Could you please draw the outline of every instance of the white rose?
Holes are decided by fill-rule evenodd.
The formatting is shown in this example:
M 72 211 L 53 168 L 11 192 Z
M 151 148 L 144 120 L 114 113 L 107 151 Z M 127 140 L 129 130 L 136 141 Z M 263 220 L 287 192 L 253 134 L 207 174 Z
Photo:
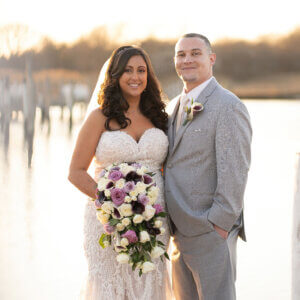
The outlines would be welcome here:
M 105 241 L 103 242 L 104 248 L 109 246 L 111 244 L 107 241 Z
M 154 216 L 156 211 L 154 207 L 151 205 L 146 205 L 145 210 L 143 213 L 143 216 L 147 222 L 148 221 Z
M 114 209 L 113 202 L 111 201 L 106 201 L 102 204 L 101 209 L 101 211 L 102 209 L 105 213 L 110 214 L 112 213 Z
M 128 263 L 130 258 L 128 254 L 124 253 L 121 253 L 117 255 L 116 258 L 118 262 L 122 264 L 127 263 Z
M 137 174 L 140 175 L 144 175 L 147 171 L 148 173 L 148 169 L 144 166 L 143 166 L 137 170 Z
M 104 212 L 100 210 L 101 211 L 97 211 L 96 215 L 101 224 L 104 224 L 108 222 L 109 220 L 110 215 L 105 213 Z
M 126 203 L 131 203 L 132 202 L 132 198 L 130 196 L 126 196 L 124 200 Z
M 138 194 L 144 193 L 147 187 L 147 185 L 142 182 L 139 182 L 136 184 L 135 191 L 137 191 Z
M 164 254 L 165 250 L 164 252 L 164 249 L 158 246 L 156 246 L 152 249 L 151 254 L 151 258 L 154 259 L 155 259 L 159 257 Z
M 123 231 L 125 227 L 122 223 L 119 223 L 116 225 L 117 231 Z
M 148 204 L 151 205 L 155 204 L 157 197 L 152 197 L 148 195 L 149 200 Z
M 104 192 L 104 193 L 106 197 L 110 197 L 111 195 L 111 193 L 109 189 L 106 189 Z
M 135 189 L 129 192 L 129 195 L 132 197 L 136 197 L 138 194 L 137 189 L 136 191 L 136 187 Z
M 98 182 L 98 188 L 101 192 L 102 191 L 106 189 L 106 185 L 108 184 L 109 180 L 107 178 L 101 177 Z
M 131 220 L 129 218 L 126 218 L 122 219 L 122 224 L 125 226 L 127 226 L 131 224 Z
M 142 222 L 144 219 L 142 215 L 138 214 L 136 214 L 133 218 L 133 223 L 137 224 Z
M 141 231 L 139 235 L 140 239 L 141 244 L 142 243 L 147 243 L 145 242 L 150 241 L 150 237 L 147 231 Z
M 119 179 L 115 184 L 115 187 L 121 189 L 125 186 L 125 180 L 123 178 Z
M 147 261 L 143 263 L 142 268 L 142 272 L 145 273 L 155 270 L 155 265 L 151 262 Z
M 154 224 L 155 229 L 156 228 L 160 228 L 162 226 L 163 222 L 160 220 L 156 220 Z
M 137 201 L 137 197 L 136 196 L 132 196 L 131 199 L 133 201 Z
M 166 232 L 164 231 L 166 231 L 164 227 L 161 227 L 160 230 L 161 233 L 159 234 L 162 235 Z
M 125 176 L 130 172 L 135 170 L 133 167 L 126 164 L 121 164 L 120 166 L 120 170 L 123 174 Z
M 124 237 L 125 238 L 122 238 L 120 242 L 121 246 L 125 247 L 129 245 L 129 243 L 128 239 Z
M 124 204 L 124 203 L 118 208 L 121 215 L 121 216 L 126 217 L 132 216 L 133 212 L 132 213 L 132 208 L 131 204 Z

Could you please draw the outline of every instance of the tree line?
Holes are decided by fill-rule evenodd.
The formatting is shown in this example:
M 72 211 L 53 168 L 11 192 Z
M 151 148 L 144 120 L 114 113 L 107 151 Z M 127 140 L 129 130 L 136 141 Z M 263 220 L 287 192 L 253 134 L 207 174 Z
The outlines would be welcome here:
M 300 28 L 286 35 L 275 38 L 262 38 L 256 41 L 236 40 L 226 40 L 218 41 L 212 45 L 214 51 L 217 55 L 217 61 L 215 67 L 215 74 L 236 81 L 240 82 L 253 79 L 260 77 L 284 73 L 300 73 Z M 17 52 L 8 57 L 0 56 L 0 68 L 7 68 L 19 70 L 24 70 L 26 56 L 31 56 L 33 63 L 33 70 L 37 71 L 49 69 L 64 69 L 72 71 L 77 71 L 85 73 L 94 72 L 98 72 L 101 67 L 114 49 L 121 45 L 110 37 L 105 27 L 99 27 L 86 36 L 81 38 L 72 44 L 58 44 L 49 39 L 45 39 L 39 48 L 28 50 L 22 53 Z M 146 50 L 149 54 L 158 78 L 163 79 L 175 75 L 174 65 L 173 67 L 174 46 L 176 41 L 171 40 L 165 41 L 150 38 L 136 43 Z

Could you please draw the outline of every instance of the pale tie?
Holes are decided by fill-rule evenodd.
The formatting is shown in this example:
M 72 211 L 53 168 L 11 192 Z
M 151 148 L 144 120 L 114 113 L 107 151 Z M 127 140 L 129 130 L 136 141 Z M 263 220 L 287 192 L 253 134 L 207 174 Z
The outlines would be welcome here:
M 184 118 L 183 118 L 185 114 L 184 108 L 188 105 L 189 101 L 189 97 L 188 99 L 185 94 L 181 100 L 180 98 L 180 104 L 177 115 L 176 130 L 176 134 L 179 128 L 182 124 L 184 120 Z

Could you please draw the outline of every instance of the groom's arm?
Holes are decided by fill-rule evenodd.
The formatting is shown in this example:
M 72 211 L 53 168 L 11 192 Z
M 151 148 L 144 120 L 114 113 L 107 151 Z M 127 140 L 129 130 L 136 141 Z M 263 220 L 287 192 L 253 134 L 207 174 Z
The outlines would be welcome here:
M 250 148 L 252 132 L 249 115 L 245 106 L 241 101 L 236 102 L 233 104 L 229 104 L 227 108 L 222 109 L 218 118 L 215 141 L 216 153 L 217 181 L 217 187 L 213 199 L 213 203 L 208 216 L 208 220 L 215 225 L 226 231 L 229 232 L 241 214 L 243 207 L 243 199 L 251 157 L 250 152 Z

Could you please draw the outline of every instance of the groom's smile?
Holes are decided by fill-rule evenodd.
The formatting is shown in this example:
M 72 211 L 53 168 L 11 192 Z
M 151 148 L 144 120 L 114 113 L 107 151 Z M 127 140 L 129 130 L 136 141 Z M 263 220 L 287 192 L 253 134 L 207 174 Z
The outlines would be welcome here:
M 184 81 L 185 87 L 188 91 L 192 89 L 208 79 L 212 76 L 212 68 L 214 64 L 215 60 L 215 54 L 210 52 L 206 45 L 204 41 L 200 39 L 195 37 L 196 38 L 184 38 L 180 39 L 176 45 L 175 52 L 175 66 L 178 76 Z

